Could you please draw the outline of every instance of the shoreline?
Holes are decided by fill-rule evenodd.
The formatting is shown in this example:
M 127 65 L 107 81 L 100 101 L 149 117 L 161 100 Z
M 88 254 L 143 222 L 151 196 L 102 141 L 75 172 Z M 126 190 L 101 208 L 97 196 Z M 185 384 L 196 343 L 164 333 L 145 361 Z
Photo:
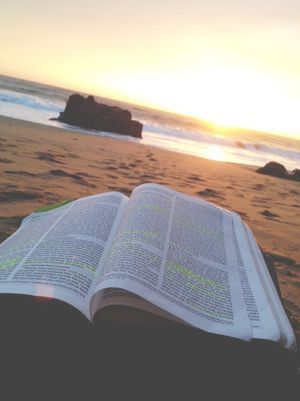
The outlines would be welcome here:
M 0 182 L 0 242 L 15 231 L 23 218 L 41 206 L 62 201 L 109 191 L 119 191 L 129 196 L 134 187 L 147 182 L 158 183 L 195 197 L 200 197 L 224 208 L 236 211 L 252 230 L 258 243 L 265 252 L 273 256 L 283 297 L 288 310 L 297 323 L 296 330 L 300 333 L 300 309 L 299 300 L 300 274 L 300 247 L 299 243 L 300 213 L 299 199 L 300 187 L 298 182 L 276 178 L 255 173 L 256 166 L 210 160 L 199 157 L 162 149 L 141 143 L 69 130 L 6 117 L 0 115 L 0 167 L 1 171 Z M 68 135 L 61 135 L 64 130 Z
M 199 159 L 204 160 L 210 161 L 218 163 L 227 164 L 235 166 L 245 167 L 254 170 L 259 167 L 263 167 L 260 165 L 233 162 L 220 160 L 216 160 L 190 154 L 186 152 L 182 152 L 178 150 L 163 149 L 158 146 L 142 143 L 141 143 L 140 139 L 128 136 L 124 136 L 129 139 L 123 139 L 121 134 L 111 133 L 106 134 L 105 132 L 101 135 L 95 133 L 91 130 L 87 129 L 74 126 L 74 129 L 70 124 L 70 128 L 66 128 L 39 123 L 34 122 L 26 120 L 5 116 L 0 114 L 0 124 L 6 120 L 14 124 L 19 124 L 23 127 L 24 126 L 31 127 L 39 127 L 43 129 L 57 130 L 61 132 L 66 132 L 70 134 L 89 136 L 93 137 L 110 139 L 114 141 L 120 141 L 134 144 L 152 148 L 167 152 L 175 153 L 175 154 L 188 156 Z M 109 135 L 114 135 L 113 137 Z
M 74 127 L 66 123 L 69 127 L 62 127 L 35 122 L 16 118 L 3 115 L 0 114 L 1 121 L 4 119 L 11 120 L 17 125 L 19 121 L 23 125 L 29 125 L 38 126 L 42 129 L 46 128 L 58 130 L 62 132 L 66 132 L 74 134 L 97 137 L 102 138 L 108 138 L 113 140 L 126 142 L 135 143 L 139 145 L 145 146 L 174 153 L 181 155 L 184 155 L 206 160 L 210 160 L 214 162 L 223 163 L 233 165 L 244 166 L 253 169 L 253 170 L 263 166 L 260 164 L 252 164 L 213 159 L 211 158 L 206 158 L 200 155 L 195 155 L 188 152 L 181 151 L 176 149 L 171 149 L 163 148 L 154 144 L 143 143 L 143 139 L 134 138 L 129 136 L 125 136 L 125 140 L 122 135 L 115 133 L 103 132 L 99 134 L 95 131 L 86 128 L 74 126 Z

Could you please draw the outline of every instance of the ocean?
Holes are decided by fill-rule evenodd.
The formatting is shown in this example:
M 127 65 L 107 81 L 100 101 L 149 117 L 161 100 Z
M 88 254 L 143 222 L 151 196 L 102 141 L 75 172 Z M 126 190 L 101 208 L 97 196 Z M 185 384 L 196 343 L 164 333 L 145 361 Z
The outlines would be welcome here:
M 73 91 L 33 82 L 0 75 L 0 115 L 66 129 L 71 129 L 86 134 L 111 137 L 127 141 L 132 141 L 160 148 L 214 160 L 258 166 L 262 166 L 270 161 L 276 161 L 285 165 L 289 171 L 300 167 L 300 140 L 243 130 L 224 134 L 222 132 L 214 131 L 205 124 L 193 118 L 156 110 L 111 99 L 95 96 L 96 101 L 125 108 L 131 111 L 133 118 L 142 122 L 144 126 L 142 139 L 138 139 L 127 136 L 122 136 L 110 133 L 83 129 L 55 121 L 51 121 L 50 118 L 57 117 L 64 109 L 66 101 Z

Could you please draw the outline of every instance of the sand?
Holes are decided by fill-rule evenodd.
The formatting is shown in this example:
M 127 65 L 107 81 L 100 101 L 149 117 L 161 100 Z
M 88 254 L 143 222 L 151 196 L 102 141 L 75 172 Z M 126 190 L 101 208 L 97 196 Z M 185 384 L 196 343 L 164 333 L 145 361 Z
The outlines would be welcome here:
M 249 166 L 213 161 L 125 141 L 82 134 L 4 117 L 0 117 L 0 242 L 15 231 L 24 217 L 42 205 L 109 191 L 120 191 L 127 195 L 139 184 L 150 182 L 162 184 L 187 194 L 203 198 L 216 204 L 239 213 L 252 230 L 259 244 L 266 253 L 272 255 L 278 275 L 281 290 L 285 305 L 294 321 L 298 339 L 300 338 L 300 183 L 257 174 L 254 166 Z

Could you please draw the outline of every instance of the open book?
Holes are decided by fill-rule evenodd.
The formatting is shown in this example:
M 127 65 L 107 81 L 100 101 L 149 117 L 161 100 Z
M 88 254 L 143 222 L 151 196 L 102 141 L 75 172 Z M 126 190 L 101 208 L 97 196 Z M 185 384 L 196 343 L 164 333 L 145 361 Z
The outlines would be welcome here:
M 111 192 L 82 198 L 50 211 L 32 214 L 24 219 L 19 229 L 0 246 L 0 293 L 13 293 L 55 298 L 71 304 L 92 321 L 95 314 L 116 308 L 120 316 L 122 310 L 140 310 L 212 333 L 245 340 L 262 339 L 277 342 L 287 349 L 295 348 L 295 337 L 259 248 L 250 230 L 236 213 L 223 209 L 203 200 L 184 195 L 161 185 L 144 184 L 135 188 L 130 198 L 118 192 Z

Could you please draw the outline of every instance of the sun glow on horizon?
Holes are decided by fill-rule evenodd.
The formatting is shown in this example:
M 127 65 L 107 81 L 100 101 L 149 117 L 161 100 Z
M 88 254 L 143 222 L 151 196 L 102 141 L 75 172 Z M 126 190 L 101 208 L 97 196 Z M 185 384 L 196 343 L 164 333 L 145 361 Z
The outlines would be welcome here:
M 224 161 L 225 159 L 224 151 L 223 150 L 221 146 L 216 145 L 212 145 L 208 147 L 205 153 L 205 157 L 208 159 L 216 161 Z
M 123 100 L 189 116 L 208 121 L 220 127 L 245 128 L 293 137 L 300 139 L 300 120 L 298 116 L 300 108 L 300 101 L 287 90 L 279 79 L 271 75 L 237 65 L 230 65 L 219 61 L 218 66 L 212 65 L 203 66 L 198 71 L 190 71 L 190 73 L 180 74 L 175 71 L 171 74 L 144 74 L 140 72 L 130 73 L 108 74 L 102 78 L 100 83 L 93 85 L 99 92 L 103 91 Z
M 101 96 L 116 99 L 202 119 L 226 127 L 239 127 L 282 135 L 300 138 L 300 36 L 299 23 L 300 3 L 295 0 L 281 2 L 254 0 L 247 3 L 234 0 L 200 0 L 171 0 L 146 2 L 134 0 L 121 1 L 115 0 L 105 3 L 94 0 L 88 0 L 82 5 L 66 0 L 61 0 L 59 16 L 55 4 L 50 2 L 12 0 L 3 4 L 0 17 L 0 33 L 2 40 L 2 51 L 0 55 L 0 73 Z

